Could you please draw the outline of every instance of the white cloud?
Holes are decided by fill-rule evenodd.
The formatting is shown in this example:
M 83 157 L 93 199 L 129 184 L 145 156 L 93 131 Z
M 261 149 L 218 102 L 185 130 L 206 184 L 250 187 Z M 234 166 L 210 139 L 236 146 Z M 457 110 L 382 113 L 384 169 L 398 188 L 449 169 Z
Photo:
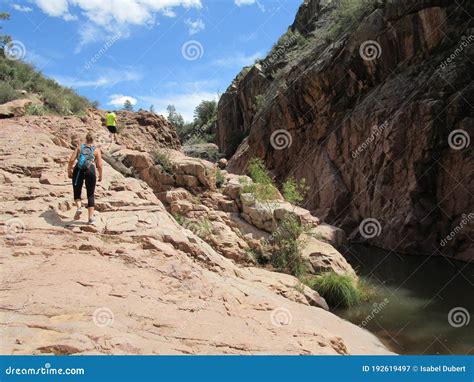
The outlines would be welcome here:
M 171 18 L 176 17 L 176 13 L 170 9 L 164 8 L 161 12 L 164 16 L 169 17 Z
M 264 6 L 260 1 L 256 0 L 234 0 L 234 4 L 240 7 L 241 6 L 257 4 L 257 5 L 262 12 L 266 11 Z
M 68 4 L 67 0 L 35 0 L 36 5 L 46 13 L 51 16 L 56 17 L 60 17 L 67 13 L 68 13 Z
M 67 21 L 74 20 L 76 16 L 74 16 L 69 13 L 68 0 L 34 0 L 34 3 L 44 12 L 50 16 L 55 17 L 62 17 Z
M 185 20 L 185 23 L 188 27 L 188 31 L 190 35 L 193 35 L 205 29 L 205 24 L 202 19 L 197 19 L 194 21 L 193 21 L 189 18 Z
M 66 21 L 73 21 L 78 20 L 78 17 L 74 15 L 67 13 L 63 15 L 63 19 Z
M 234 0 L 234 2 L 237 6 L 248 5 L 254 4 L 257 1 L 255 0 Z
M 125 102 L 128 100 L 134 107 L 137 103 L 137 99 L 131 96 L 128 96 L 120 94 L 113 94 L 109 96 L 109 100 L 107 104 L 119 108 L 123 107 Z
M 32 12 L 32 8 L 18 4 L 15 4 L 15 3 L 11 5 L 13 9 L 14 9 L 20 12 Z
M 155 110 L 160 114 L 167 116 L 166 107 L 171 104 L 175 106 L 177 111 L 181 114 L 186 121 L 192 121 L 195 107 L 203 100 L 217 100 L 217 94 L 203 91 L 199 91 L 197 92 L 189 93 L 189 92 L 177 94 L 170 94 L 166 96 L 155 97 L 153 96 L 139 96 L 140 101 L 149 105 L 153 105 Z
M 78 8 L 87 18 L 96 24 L 106 27 L 115 24 L 126 25 L 130 24 L 139 25 L 145 25 L 152 20 L 154 13 L 158 12 L 172 18 L 174 15 L 172 8 L 176 7 L 193 8 L 202 8 L 201 0 L 112 0 L 108 1 L 92 0 L 32 0 L 42 11 L 53 17 L 69 17 L 74 8 Z
M 99 28 L 91 24 L 85 24 L 79 28 L 78 32 L 79 36 L 79 42 L 74 51 L 75 54 L 79 53 L 83 47 L 90 43 L 100 42 L 104 39 L 104 35 L 103 31 Z
M 50 16 L 55 17 L 62 17 L 65 21 L 78 20 L 77 14 L 83 15 L 88 21 L 79 30 L 79 43 L 75 51 L 76 54 L 86 45 L 91 43 L 105 41 L 110 38 L 110 36 L 119 32 L 125 37 L 129 35 L 129 25 L 139 25 L 144 26 L 150 29 L 159 24 L 155 17 L 158 13 L 168 17 L 175 17 L 176 15 L 173 8 L 179 7 L 200 9 L 202 6 L 201 0 L 111 0 L 107 1 L 99 0 L 29 0 L 34 3 L 44 12 Z
M 261 58 L 263 53 L 257 52 L 251 55 L 246 55 L 242 53 L 237 53 L 234 55 L 228 57 L 224 57 L 216 60 L 211 63 L 214 65 L 220 67 L 227 68 L 231 68 L 247 66 L 254 63 L 256 59 Z
M 94 78 L 76 78 L 68 76 L 55 75 L 51 76 L 59 83 L 64 86 L 75 88 L 88 88 L 107 87 L 115 85 L 122 82 L 135 81 L 139 80 L 143 77 L 139 73 L 129 70 L 121 70 L 107 69 L 105 70 L 100 70 L 104 73 Z

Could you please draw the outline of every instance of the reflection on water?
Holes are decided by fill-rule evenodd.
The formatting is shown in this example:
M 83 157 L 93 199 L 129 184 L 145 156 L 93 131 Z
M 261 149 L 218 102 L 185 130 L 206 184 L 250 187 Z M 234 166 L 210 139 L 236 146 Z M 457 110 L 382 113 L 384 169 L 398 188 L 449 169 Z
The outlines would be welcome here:
M 400 255 L 375 248 L 358 245 L 352 247 L 348 259 L 361 277 L 376 288 L 376 294 L 371 301 L 356 307 L 335 312 L 344 318 L 373 332 L 392 350 L 401 354 L 474 354 L 474 264 L 463 263 L 439 257 L 424 257 Z

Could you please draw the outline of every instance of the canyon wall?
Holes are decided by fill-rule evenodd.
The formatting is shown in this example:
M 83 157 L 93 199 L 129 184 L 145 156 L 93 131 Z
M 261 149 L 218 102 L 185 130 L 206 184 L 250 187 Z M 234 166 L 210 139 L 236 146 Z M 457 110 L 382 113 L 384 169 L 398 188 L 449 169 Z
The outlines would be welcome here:
M 325 222 L 342 227 L 353 241 L 367 241 L 371 244 L 403 253 L 433 255 L 441 254 L 468 261 L 474 259 L 473 197 L 474 191 L 472 146 L 469 141 L 474 131 L 473 114 L 474 96 L 473 73 L 474 51 L 474 29 L 470 15 L 474 14 L 474 4 L 468 1 L 410 0 L 383 2 L 366 2 L 364 8 L 350 11 L 354 18 L 348 17 L 334 1 L 307 0 L 301 5 L 293 24 L 264 60 L 242 70 L 220 99 L 218 110 L 217 144 L 230 158 L 228 170 L 245 174 L 247 161 L 254 156 L 262 158 L 279 183 L 289 177 L 305 178 L 310 190 L 305 206 Z

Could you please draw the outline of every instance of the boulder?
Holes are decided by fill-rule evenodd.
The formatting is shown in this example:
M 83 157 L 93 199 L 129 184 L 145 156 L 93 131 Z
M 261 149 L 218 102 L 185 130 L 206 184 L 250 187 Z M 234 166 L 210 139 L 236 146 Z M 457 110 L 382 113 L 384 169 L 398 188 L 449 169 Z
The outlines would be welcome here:
M 31 105 L 35 105 L 42 106 L 42 104 L 39 100 L 35 99 L 25 98 L 17 99 L 0 105 L 0 118 L 6 118 L 17 117 L 25 115 L 28 107 Z
M 213 143 L 201 143 L 199 144 L 185 144 L 183 147 L 183 151 L 187 156 L 207 160 L 213 162 L 217 161 L 219 157 L 218 146 Z
M 225 186 L 223 189 L 223 194 L 228 196 L 233 199 L 240 202 L 240 194 L 243 187 L 245 183 L 250 183 L 251 179 L 247 176 L 240 176 L 232 174 L 226 174 L 226 181 Z
M 246 194 L 241 194 L 240 198 L 242 209 L 242 217 L 250 223 L 260 229 L 266 230 L 268 232 L 273 232 L 281 220 L 288 214 L 295 216 L 301 224 L 307 225 L 315 228 L 319 223 L 319 219 L 311 215 L 311 213 L 307 210 L 293 205 L 287 202 L 279 200 L 265 201 L 260 201 L 256 200 L 253 194 L 248 193 Z
M 338 274 L 342 275 L 347 274 L 356 277 L 356 274 L 354 270 L 341 253 L 336 250 L 331 244 L 324 242 L 313 237 L 309 236 L 304 238 L 306 244 L 302 253 L 304 258 L 308 259 L 309 272 L 313 274 L 319 274 L 324 272 L 333 271 Z
M 316 227 L 312 228 L 311 231 L 312 235 L 319 238 L 319 239 L 327 242 L 337 248 L 341 248 L 346 247 L 348 243 L 346 234 L 343 230 L 337 227 L 332 226 L 325 223 L 321 223 Z

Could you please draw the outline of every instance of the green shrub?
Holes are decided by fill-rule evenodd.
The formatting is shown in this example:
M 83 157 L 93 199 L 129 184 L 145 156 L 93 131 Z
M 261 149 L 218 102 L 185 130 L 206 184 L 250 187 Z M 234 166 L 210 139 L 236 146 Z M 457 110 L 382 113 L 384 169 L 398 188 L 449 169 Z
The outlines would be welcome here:
M 184 216 L 180 214 L 174 214 L 173 216 L 177 223 L 187 229 L 191 231 L 202 239 L 207 241 L 212 232 L 212 223 L 208 218 L 204 217 L 200 219 L 191 219 Z
M 197 226 L 197 227 L 194 232 L 200 237 L 205 240 L 207 240 L 212 233 L 212 224 L 209 219 L 205 218 L 203 218 L 198 221 Z
M 264 162 L 259 158 L 252 158 L 249 162 L 247 166 L 248 173 L 251 178 L 255 183 L 264 184 L 273 184 L 273 180 L 265 166 Z
M 207 143 L 203 136 L 199 135 L 191 135 L 189 139 L 186 140 L 182 143 L 186 143 L 188 145 L 204 144 Z
M 346 31 L 355 29 L 363 17 L 373 10 L 376 0 L 341 0 L 339 4 L 332 14 L 331 17 L 333 20 L 330 28 L 328 32 L 330 38 L 334 39 L 342 35 Z
M 337 274 L 333 271 L 330 271 L 315 277 L 308 281 L 308 285 L 315 290 L 325 299 L 329 306 L 334 307 L 348 307 L 356 305 L 365 299 L 364 292 L 355 278 L 349 275 L 341 275 Z
M 249 193 L 253 195 L 255 199 L 261 202 L 266 202 L 276 200 L 278 197 L 278 191 L 276 187 L 272 184 L 261 184 L 253 182 L 248 182 L 244 177 L 239 180 L 243 186 L 241 190 L 241 194 Z
M 283 183 L 282 188 L 282 193 L 285 200 L 291 203 L 296 205 L 300 205 L 304 200 L 309 188 L 306 185 L 304 177 L 298 181 L 291 177 Z
M 216 168 L 216 187 L 219 188 L 224 184 L 225 180 L 225 178 L 220 168 Z
M 259 249 L 255 249 L 249 248 L 245 250 L 245 253 L 256 261 L 258 265 L 265 266 L 269 263 L 269 259 L 267 254 L 263 251 Z
M 171 175 L 173 174 L 173 167 L 169 157 L 169 155 L 166 151 L 162 150 L 156 150 L 154 154 L 154 159 L 156 164 L 160 165 L 161 169 L 165 172 Z
M 186 218 L 183 215 L 179 214 L 173 214 L 173 216 L 176 221 L 179 225 L 183 225 L 185 221 Z
M 258 158 L 252 158 L 247 165 L 247 170 L 253 182 L 248 182 L 244 177 L 239 180 L 243 187 L 240 193 L 252 193 L 256 199 L 260 201 L 266 201 L 277 200 L 279 193 L 273 181 L 262 160 Z
M 281 36 L 277 42 L 273 46 L 268 56 L 274 55 L 275 57 L 282 56 L 286 53 L 286 51 L 296 45 L 301 46 L 306 45 L 306 38 L 297 31 L 292 31 L 290 28 L 286 33 Z
M 361 278 L 360 278 L 357 283 L 358 288 L 360 292 L 361 298 L 363 301 L 372 300 L 376 298 L 379 292 L 375 286 L 367 281 Z
M 212 224 L 209 219 L 204 217 L 198 220 L 191 219 L 185 218 L 181 225 L 187 229 L 191 231 L 202 239 L 207 241 L 212 232 Z
M 4 55 L 0 55 L 0 102 L 3 94 L 4 99 L 13 97 L 12 90 L 26 90 L 32 93 L 36 93 L 40 95 L 46 107 L 44 112 L 50 112 L 64 115 L 84 113 L 87 108 L 92 107 L 91 102 L 84 97 L 80 96 L 72 89 L 61 86 L 56 81 L 47 78 L 35 69 L 32 65 L 19 61 L 14 61 L 6 59 Z M 19 98 L 18 94 L 13 98 Z
M 252 182 L 248 182 L 246 178 L 239 178 L 239 183 L 243 185 L 240 192 L 242 194 L 250 193 L 254 195 L 255 195 L 257 186 L 256 184 Z
M 305 262 L 302 255 L 302 251 L 306 243 L 305 236 L 309 231 L 310 227 L 303 225 L 296 216 L 288 212 L 279 223 L 277 228 L 271 236 L 270 241 L 274 246 L 270 259 L 271 264 L 279 271 L 287 272 L 298 277 L 302 276 L 305 272 Z
M 1 82 L 0 83 L 0 104 L 2 104 L 18 98 L 19 98 L 19 94 L 9 83 Z
M 265 99 L 264 95 L 260 94 L 261 95 L 257 95 L 255 98 L 254 106 L 257 111 L 259 111 L 262 107 L 265 101 Z
M 29 104 L 26 109 L 26 114 L 29 115 L 35 115 L 39 116 L 47 114 L 48 110 L 42 105 L 34 104 Z
M 73 114 L 77 114 L 79 115 L 85 112 L 86 109 L 90 107 L 97 107 L 98 105 L 97 101 L 91 102 L 90 102 L 86 99 L 82 97 L 69 97 L 69 100 L 70 110 Z

